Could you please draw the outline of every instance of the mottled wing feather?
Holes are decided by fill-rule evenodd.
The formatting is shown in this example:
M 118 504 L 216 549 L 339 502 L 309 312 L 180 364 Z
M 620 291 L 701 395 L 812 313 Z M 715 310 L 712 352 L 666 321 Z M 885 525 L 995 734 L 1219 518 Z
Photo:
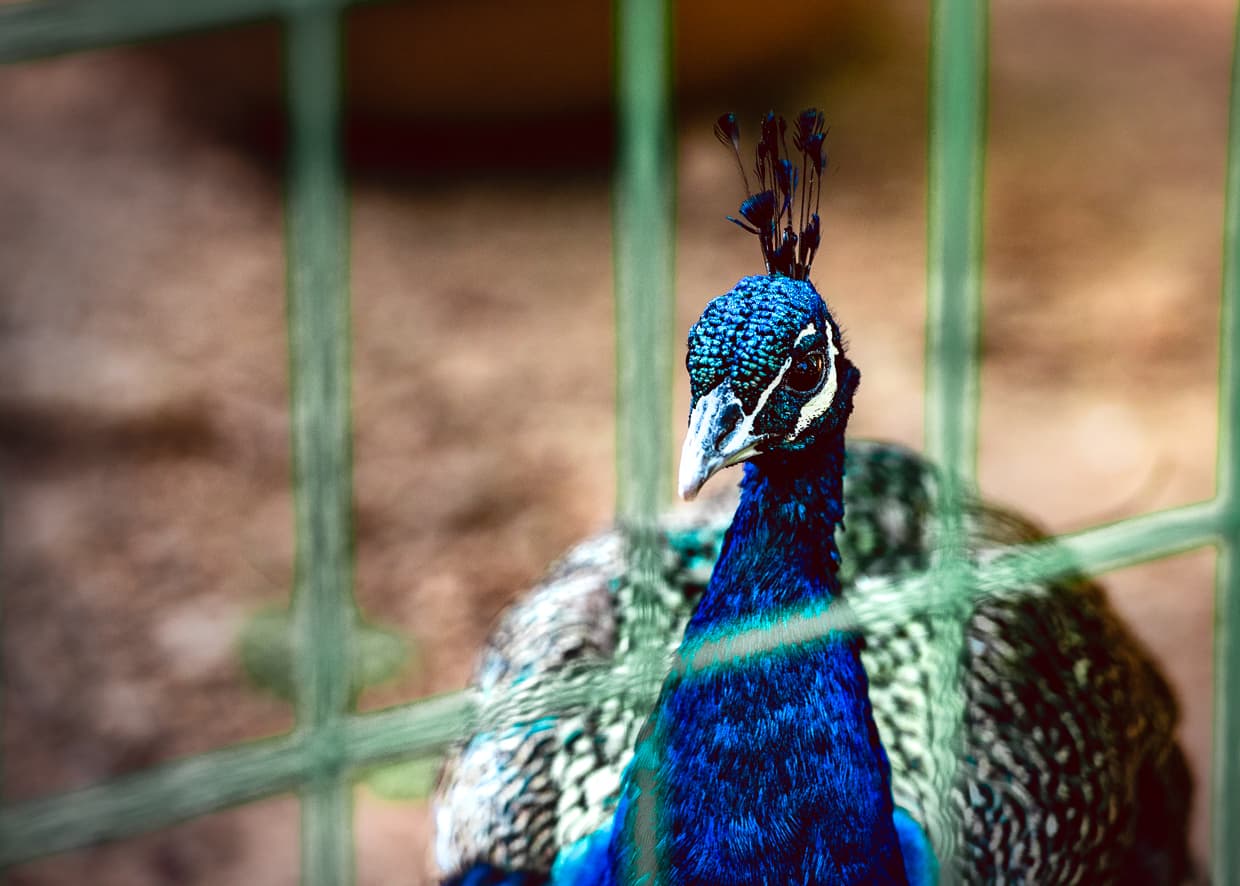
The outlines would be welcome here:
M 628 761 L 646 711 L 622 698 L 605 698 L 554 717 L 509 727 L 502 735 L 480 732 L 447 758 L 433 801 L 436 822 L 435 865 L 444 874 L 478 861 L 513 870 L 549 870 L 559 849 L 595 831 L 605 823 L 617 800 L 621 774 Z M 544 580 L 503 613 L 480 658 L 473 684 L 483 704 L 519 683 L 573 667 L 612 662 L 624 637 L 632 590 L 623 583 L 623 540 L 614 529 L 579 544 L 551 568 Z M 736 499 L 707 502 L 690 514 L 671 516 L 665 526 L 663 582 L 655 614 L 664 624 L 655 626 L 673 650 L 695 601 L 707 582 Z M 703 534 L 699 524 L 704 518 L 714 528 Z
M 952 800 L 960 817 L 963 875 L 965 882 L 1101 883 L 1175 882 L 1185 873 L 1184 816 L 1190 787 L 1183 758 L 1174 740 L 1176 709 L 1170 690 L 1096 585 L 1074 579 L 1053 584 L 1033 583 L 977 604 L 966 628 L 962 690 L 965 694 L 962 748 Z M 549 870 L 558 849 L 590 834 L 609 819 L 645 710 L 612 697 L 561 716 L 475 736 L 448 761 L 435 799 L 438 865 L 446 873 L 476 860 L 520 870 Z M 623 582 L 622 540 L 612 531 L 579 545 L 501 619 L 479 664 L 475 684 L 485 695 L 582 663 L 610 661 L 624 640 L 630 590 Z M 845 476 L 846 528 L 838 536 L 846 595 L 856 601 L 884 580 L 934 565 L 936 474 L 922 459 L 902 447 L 864 442 L 849 444 Z M 922 822 L 935 801 L 930 750 L 934 741 L 928 651 L 947 625 L 925 614 L 869 634 L 864 655 L 877 724 L 890 758 L 896 803 Z M 694 602 L 707 581 L 736 501 L 732 493 L 675 512 L 667 521 L 662 602 L 668 653 L 675 649 Z M 970 554 L 985 561 L 1009 545 L 1043 538 L 1033 526 L 1004 511 L 972 502 L 966 515 Z

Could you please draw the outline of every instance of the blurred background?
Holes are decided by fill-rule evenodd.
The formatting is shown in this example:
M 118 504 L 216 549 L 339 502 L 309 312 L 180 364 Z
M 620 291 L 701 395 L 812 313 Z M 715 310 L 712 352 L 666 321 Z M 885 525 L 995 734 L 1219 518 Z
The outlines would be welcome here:
M 0 481 L 2 489 L 4 795 L 17 800 L 68 789 L 290 727 L 291 711 L 242 651 L 242 635 L 261 639 L 292 584 L 292 543 L 282 213 L 282 59 L 277 25 L 253 26 L 0 69 Z M 357 597 L 367 618 L 404 638 L 404 663 L 361 697 L 367 710 L 464 686 L 476 651 L 498 612 L 574 541 L 607 523 L 614 501 L 614 359 L 609 184 L 612 132 L 609 10 L 604 2 L 471 0 L 454 4 L 374 5 L 349 12 L 346 144 L 351 190 Z M 995 1 L 992 18 L 980 477 L 983 492 L 1061 533 L 1213 495 L 1223 177 L 1233 5 L 1219 0 Z M 760 112 L 821 106 L 832 128 L 823 243 L 814 278 L 843 322 L 864 379 L 851 432 L 921 446 L 928 22 L 923 4 L 843 2 L 762 6 L 681 0 L 677 23 L 679 132 L 678 341 L 707 300 L 761 265 L 755 242 L 723 220 L 742 197 L 732 158 L 710 135 L 714 116 L 735 109 L 751 135 Z M 13 870 L 11 884 L 294 883 L 297 875 L 297 803 L 284 797 Z M 1214 555 L 1206 550 L 1105 576 L 1112 598 L 1162 662 L 1182 701 L 1182 735 L 1199 779 L 1193 828 L 1196 853 L 1206 852 Z M 377 779 L 357 787 L 357 864 L 360 883 L 425 883 L 429 815 L 407 785 Z M 678 377 L 677 429 L 687 401 Z

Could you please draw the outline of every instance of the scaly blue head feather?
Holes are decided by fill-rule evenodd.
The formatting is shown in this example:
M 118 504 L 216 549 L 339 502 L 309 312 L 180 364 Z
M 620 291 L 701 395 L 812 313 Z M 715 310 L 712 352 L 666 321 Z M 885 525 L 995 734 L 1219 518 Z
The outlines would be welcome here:
M 691 386 L 690 428 L 682 452 L 680 486 L 682 495 L 691 499 L 709 477 L 719 469 L 759 456 L 795 453 L 809 448 L 822 437 L 841 437 L 860 375 L 845 355 L 839 327 L 811 283 L 778 275 L 745 277 L 731 291 L 712 300 L 689 333 L 687 363 Z

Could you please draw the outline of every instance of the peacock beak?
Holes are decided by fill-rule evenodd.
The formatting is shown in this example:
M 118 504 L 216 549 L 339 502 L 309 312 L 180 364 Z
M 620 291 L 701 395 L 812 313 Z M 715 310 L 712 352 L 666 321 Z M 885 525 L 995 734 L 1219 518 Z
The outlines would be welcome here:
M 710 477 L 721 469 L 744 461 L 757 453 L 759 445 L 765 437 L 752 435 L 753 416 L 747 415 L 726 380 L 698 400 L 691 413 L 688 432 L 682 450 L 679 471 L 679 493 L 684 500 L 692 500 Z

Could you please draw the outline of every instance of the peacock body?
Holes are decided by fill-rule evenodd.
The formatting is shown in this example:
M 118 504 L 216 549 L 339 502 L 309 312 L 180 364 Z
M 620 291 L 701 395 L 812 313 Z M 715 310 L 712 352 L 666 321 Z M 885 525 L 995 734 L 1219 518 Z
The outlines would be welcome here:
M 1188 873 L 1186 821 L 1192 786 L 1175 735 L 1177 712 L 1173 695 L 1150 658 L 1093 581 L 1066 579 L 1014 588 L 977 602 L 967 618 L 959 691 L 964 698 L 955 784 L 950 806 L 957 816 L 963 881 L 971 883 L 1179 883 Z M 646 711 L 620 696 L 600 699 L 544 721 L 474 736 L 448 759 L 436 793 L 436 868 L 445 875 L 475 860 L 547 876 L 558 852 L 604 826 L 612 814 Z M 561 677 L 573 668 L 622 662 L 629 656 L 633 587 L 625 581 L 624 538 L 615 528 L 580 542 L 503 614 L 479 659 L 473 684 L 485 703 L 526 682 Z M 844 454 L 845 527 L 836 534 L 844 599 L 858 605 L 893 579 L 935 569 L 941 548 L 934 511 L 940 472 L 911 450 L 889 443 L 850 440 Z M 942 615 L 922 612 L 870 632 L 862 653 L 877 727 L 890 760 L 895 803 L 923 822 L 940 799 L 932 771 L 936 724 L 929 706 L 933 644 L 950 625 Z M 679 643 L 693 608 L 706 585 L 737 503 L 734 489 L 667 513 L 660 530 L 662 591 L 657 612 L 669 657 Z M 1012 546 L 1045 538 L 1031 522 L 973 497 L 964 508 L 969 558 L 982 563 Z
M 900 850 L 891 846 L 892 808 L 920 834 L 951 827 L 950 872 L 968 883 L 1176 883 L 1188 874 L 1185 827 L 1191 783 L 1175 738 L 1176 708 L 1169 687 L 1094 583 L 1072 579 L 1018 586 L 977 600 L 966 613 L 958 683 L 960 722 L 944 724 L 935 707 L 941 635 L 959 634 L 959 615 L 912 605 L 911 614 L 870 625 L 864 643 L 834 637 L 753 668 L 721 672 L 687 687 L 673 674 L 648 720 L 651 700 L 641 694 L 593 695 L 553 715 L 477 733 L 449 758 L 435 795 L 435 862 L 441 874 L 469 884 L 545 882 L 567 853 L 586 851 L 608 868 L 624 867 L 632 851 L 633 775 L 622 777 L 634 757 L 658 760 L 658 789 L 669 792 L 671 882 L 868 882 L 901 879 Z M 780 240 L 778 200 L 756 200 L 783 187 L 779 182 L 742 205 L 743 226 L 758 234 L 771 277 L 748 278 L 706 309 L 711 335 L 691 335 L 689 365 L 697 405 L 708 391 L 730 386 L 735 405 L 721 405 L 703 431 L 692 418 L 688 443 L 716 444 L 743 425 L 754 444 L 681 477 L 685 492 L 728 463 L 747 460 L 741 498 L 718 496 L 669 514 L 660 529 L 661 575 L 654 610 L 640 620 L 642 643 L 655 632 L 668 656 L 706 632 L 754 615 L 775 623 L 781 606 L 840 596 L 857 606 L 892 591 L 892 580 L 935 570 L 943 548 L 934 511 L 942 478 L 930 464 L 898 445 L 860 442 L 843 447 L 841 415 L 838 449 L 809 465 L 795 443 L 814 438 L 847 376 L 835 323 L 824 317 L 780 333 L 780 376 L 772 383 L 772 363 L 753 356 L 756 294 L 796 290 L 817 245 L 817 213 L 799 238 Z M 580 544 L 503 616 L 480 659 L 474 683 L 482 704 L 553 678 L 567 684 L 599 667 L 627 668 L 639 636 L 623 538 L 614 530 Z M 966 557 L 981 563 L 1015 544 L 1044 538 L 1030 523 L 975 498 L 964 502 Z M 803 372 L 802 336 L 825 338 L 830 395 L 802 397 L 783 375 Z M 822 747 L 852 759 L 860 782 L 840 785 Z M 750 822 L 744 853 L 718 835 L 741 818 Z M 752 771 L 716 792 L 721 757 Z M 769 165 L 783 125 L 768 117 L 762 131 Z M 744 714 L 700 721 L 723 698 Z M 779 855 L 808 838 L 815 852 Z M 891 770 L 873 762 L 880 738 Z M 848 728 L 831 731 L 828 720 L 841 713 Z M 800 776 L 780 781 L 780 766 Z

